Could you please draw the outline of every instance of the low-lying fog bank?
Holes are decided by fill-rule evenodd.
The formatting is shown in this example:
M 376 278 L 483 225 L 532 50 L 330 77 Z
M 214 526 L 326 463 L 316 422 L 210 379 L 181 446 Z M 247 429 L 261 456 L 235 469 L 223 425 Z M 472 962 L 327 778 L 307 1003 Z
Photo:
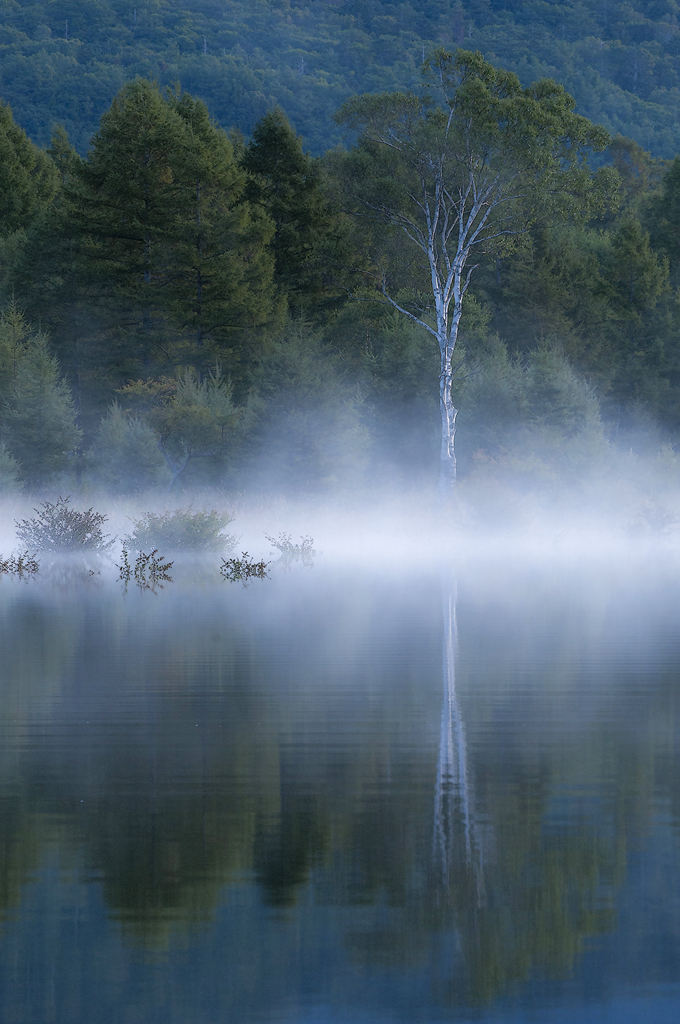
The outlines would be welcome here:
M 282 557 L 280 542 L 310 550 L 327 564 L 437 565 L 475 560 L 617 559 L 624 558 L 663 559 L 680 555 L 680 490 L 657 474 L 654 487 L 636 485 L 621 478 L 600 479 L 585 485 L 538 490 L 495 478 L 463 480 L 449 504 L 438 503 L 436 489 L 409 494 L 403 491 L 348 492 L 298 497 L 211 491 L 184 493 L 153 492 L 125 499 L 106 494 L 70 492 L 68 509 L 104 516 L 100 559 L 112 567 L 119 562 L 123 545 L 132 552 L 157 548 L 160 554 L 185 560 L 203 553 L 219 563 L 219 556 L 248 552 L 251 558 L 274 562 Z M 0 557 L 25 551 L 40 556 L 40 546 L 22 531 L 22 523 L 35 521 L 49 505 L 59 502 L 59 494 L 13 494 L 0 498 Z M 172 542 L 172 533 L 155 534 L 147 527 L 179 518 L 193 526 L 196 536 L 188 544 Z

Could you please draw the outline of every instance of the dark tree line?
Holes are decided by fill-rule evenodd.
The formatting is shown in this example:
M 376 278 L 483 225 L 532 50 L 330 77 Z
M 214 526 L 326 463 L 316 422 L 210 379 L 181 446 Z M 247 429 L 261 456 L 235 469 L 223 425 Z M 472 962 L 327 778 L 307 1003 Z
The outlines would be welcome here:
M 0 171 L 4 186 L 0 215 L 2 444 L 0 470 L 5 486 L 41 487 L 69 474 L 121 490 L 161 483 L 267 480 L 270 485 L 308 489 L 344 480 L 431 479 L 437 463 L 438 389 L 444 351 L 452 402 L 460 411 L 457 442 L 461 473 L 523 463 L 547 467 L 602 458 L 613 447 L 648 449 L 676 438 L 679 428 L 680 159 L 663 162 L 620 135 L 612 139 L 574 113 L 571 98 L 552 82 L 540 82 L 524 91 L 516 78 L 461 50 L 454 59 L 441 52 L 429 71 L 449 74 L 448 93 L 398 94 L 353 99 L 342 115 L 357 134 L 321 159 L 310 158 L 280 107 L 261 117 L 249 141 L 216 125 L 203 101 L 139 78 L 125 85 L 105 114 L 85 158 L 76 152 L 62 128 L 44 152 L 30 142 L 5 105 L 0 110 Z M 442 244 L 434 264 L 414 233 L 422 190 L 492 189 L 481 201 L 482 233 Z M 450 315 L 455 319 L 455 343 L 438 350 L 429 335 L 440 330 L 433 266 L 440 276 L 448 258 L 453 259 Z M 437 208 L 449 232 L 474 209 L 452 195 Z M 594 174 L 588 154 L 604 147 L 604 165 Z M 440 174 L 421 171 L 428 160 L 439 160 Z M 31 439 L 37 418 L 40 409 L 41 440 Z

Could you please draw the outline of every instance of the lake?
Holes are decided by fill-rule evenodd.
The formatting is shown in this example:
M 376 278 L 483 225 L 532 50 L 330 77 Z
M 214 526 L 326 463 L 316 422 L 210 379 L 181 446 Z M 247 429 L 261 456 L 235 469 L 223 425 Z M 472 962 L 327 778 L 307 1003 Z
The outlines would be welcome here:
M 665 552 L 544 559 L 468 555 L 445 565 L 318 558 L 314 568 L 277 569 L 246 587 L 222 580 L 206 561 L 176 566 L 172 582 L 154 592 L 63 567 L 28 581 L 0 579 L 0 1018 L 4 1024 L 207 1024 L 266 1021 L 275 1024 L 369 1024 L 448 1021 L 639 1024 L 680 1019 L 680 557 Z

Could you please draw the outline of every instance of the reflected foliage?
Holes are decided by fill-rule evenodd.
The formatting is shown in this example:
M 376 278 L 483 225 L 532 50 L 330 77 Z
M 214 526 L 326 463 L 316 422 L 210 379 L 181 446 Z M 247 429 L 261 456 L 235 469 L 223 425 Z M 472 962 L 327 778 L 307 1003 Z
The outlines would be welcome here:
M 433 1006 L 457 1008 L 488 1004 L 532 979 L 560 979 L 577 969 L 589 941 L 616 930 L 618 893 L 626 883 L 629 853 L 652 841 L 654 805 L 675 806 L 675 655 L 650 660 L 642 689 L 634 660 L 649 651 L 634 647 L 631 630 L 664 629 L 648 596 L 587 578 L 543 577 L 526 589 L 515 570 L 492 574 L 460 573 L 456 618 L 447 603 L 442 620 L 438 580 L 421 575 L 406 582 L 303 574 L 297 588 L 254 590 L 211 589 L 189 602 L 175 588 L 149 603 L 104 590 L 85 600 L 72 592 L 63 606 L 23 590 L 2 592 L 3 704 L 7 742 L 0 761 L 4 913 L 19 904 L 26 873 L 52 849 L 100 882 L 106 906 L 132 947 L 167 950 L 217 925 L 225 901 L 256 886 L 258 906 L 290 923 L 323 913 L 335 964 L 370 975 L 387 968 L 426 977 Z M 304 972 L 304 943 L 292 957 L 285 986 L 298 984 Z M 622 661 L 603 664 L 595 652 L 616 640 Z M 40 728 L 44 742 L 24 742 Z

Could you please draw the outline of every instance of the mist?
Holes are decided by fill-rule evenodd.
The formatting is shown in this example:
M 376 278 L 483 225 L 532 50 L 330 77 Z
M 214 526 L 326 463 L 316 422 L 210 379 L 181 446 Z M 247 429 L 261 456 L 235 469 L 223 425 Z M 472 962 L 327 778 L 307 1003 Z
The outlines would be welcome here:
M 230 4 L 228 13 L 164 1 L 124 11 L 104 0 L 79 11 L 27 2 L 3 13 L 3 70 L 0 127 L 0 1018 L 25 1024 L 369 1024 L 408 1023 L 581 1024 L 680 1018 L 680 572 L 680 162 L 675 114 L 678 6 L 561 4 L 558 28 L 550 11 L 480 3 Z

